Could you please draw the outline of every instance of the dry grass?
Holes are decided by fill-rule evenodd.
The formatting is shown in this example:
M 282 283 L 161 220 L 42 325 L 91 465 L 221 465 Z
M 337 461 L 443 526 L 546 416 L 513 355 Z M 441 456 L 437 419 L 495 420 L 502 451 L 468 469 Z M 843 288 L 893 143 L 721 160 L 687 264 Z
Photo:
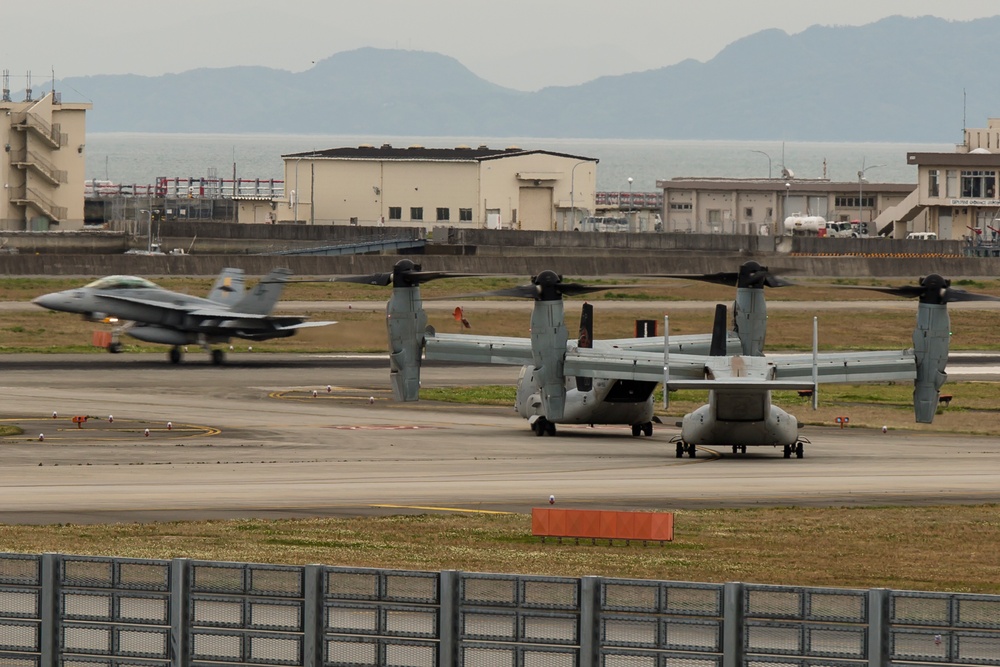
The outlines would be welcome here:
M 739 581 L 780 584 L 1000 593 L 1000 552 L 994 547 L 1000 538 L 1000 510 L 991 506 L 971 506 L 815 509 L 809 508 L 677 511 L 675 542 L 662 546 L 544 543 L 530 536 L 530 519 L 525 516 L 436 515 L 270 521 L 188 522 L 114 525 L 0 526 L 3 551 L 37 553 L 48 551 L 146 558 L 190 558 L 296 564 L 310 563 L 433 570 L 448 569 L 574 576 L 591 575 L 714 582 Z M 289 285 L 286 299 L 373 301 L 350 311 L 310 313 L 314 319 L 338 319 L 336 327 L 306 330 L 294 338 L 254 345 L 259 351 L 382 351 L 384 338 L 383 289 L 347 284 Z M 908 348 L 914 313 L 858 311 L 843 313 L 819 312 L 822 348 Z M 84 350 L 96 325 L 65 314 L 41 312 L 7 314 L 0 328 L 0 352 Z M 702 299 L 730 302 L 733 290 L 713 284 L 681 289 L 679 281 L 660 281 L 656 288 L 629 293 L 636 309 L 597 315 L 598 337 L 629 337 L 636 317 L 660 317 L 642 306 L 643 299 Z M 780 397 L 778 402 L 808 422 L 828 423 L 849 408 L 853 426 L 882 424 L 893 416 L 912 428 L 912 413 L 895 405 L 897 388 L 877 388 L 887 405 L 875 407 L 869 399 L 834 401 L 824 392 L 820 412 L 813 413 L 795 396 Z M 956 398 L 953 407 L 937 418 L 935 428 L 969 430 L 970 414 L 992 423 L 992 384 L 949 386 Z M 991 311 L 953 312 L 953 349 L 994 349 L 1000 314 Z M 806 349 L 810 345 L 812 313 L 807 306 L 800 313 L 772 312 L 768 345 L 773 349 Z M 476 334 L 527 335 L 526 315 L 488 309 L 479 303 L 467 308 Z M 27 300 L 45 292 L 81 285 L 84 280 L 62 279 L 0 279 L 0 300 Z M 808 287 L 770 291 L 772 300 L 884 299 L 880 293 L 819 287 L 818 282 Z M 524 279 L 432 282 L 423 290 L 426 296 L 466 293 L 523 283 Z M 672 334 L 706 332 L 712 315 L 689 313 L 670 318 Z M 168 288 L 198 294 L 207 293 L 211 279 L 165 279 L 158 282 Z M 694 395 L 672 400 L 670 414 L 681 414 L 701 401 Z M 1000 295 L 1000 280 L 956 286 Z M 431 322 L 439 331 L 456 331 L 452 318 L 432 313 Z M 144 344 L 131 349 L 166 349 Z M 577 300 L 567 310 L 578 314 Z
M 187 558 L 293 564 L 322 563 L 331 565 L 429 570 L 454 569 L 470 571 L 576 576 L 587 575 L 711 582 L 737 581 L 797 585 L 1000 593 L 1000 552 L 994 547 L 1000 538 L 1000 507 L 978 506 L 813 509 L 807 508 L 676 511 L 675 542 L 662 545 L 542 541 L 530 535 L 530 517 L 519 515 L 434 515 L 268 521 L 254 520 L 42 527 L 0 526 L 0 535 L 5 551 L 36 553 L 47 551 L 146 558 Z
M 821 350 L 868 349 L 903 349 L 912 346 L 911 337 L 916 313 L 907 311 L 830 311 L 810 310 L 806 304 L 800 312 L 778 311 L 769 314 L 768 350 L 811 350 L 813 314 L 819 317 L 820 345 Z M 252 344 L 255 350 L 275 352 L 380 352 L 386 349 L 384 308 L 379 304 L 353 306 L 350 310 L 308 312 L 309 319 L 338 321 L 331 327 L 303 329 L 294 337 Z M 6 312 L 0 327 L 0 352 L 39 352 L 98 351 L 89 345 L 92 332 L 109 327 L 68 314 L 40 310 Z M 951 345 L 953 350 L 1000 350 L 1000 341 L 994 333 L 1000 329 L 1000 311 L 977 310 L 951 312 L 953 335 Z M 466 333 L 510 336 L 528 336 L 528 311 L 490 310 L 487 304 L 466 305 L 466 315 L 472 326 Z M 662 312 L 653 312 L 636 302 L 635 309 L 602 312 L 598 303 L 596 311 L 595 338 L 632 337 L 636 318 L 662 318 Z M 711 330 L 712 314 L 685 311 L 670 318 L 671 335 L 705 333 Z M 448 313 L 430 310 L 428 322 L 440 332 L 459 333 L 458 325 Z M 166 347 L 147 344 L 125 337 L 126 351 L 166 351 Z M 567 305 L 567 317 L 572 323 L 579 315 L 580 301 Z M 245 349 L 247 341 L 234 341 L 235 347 Z

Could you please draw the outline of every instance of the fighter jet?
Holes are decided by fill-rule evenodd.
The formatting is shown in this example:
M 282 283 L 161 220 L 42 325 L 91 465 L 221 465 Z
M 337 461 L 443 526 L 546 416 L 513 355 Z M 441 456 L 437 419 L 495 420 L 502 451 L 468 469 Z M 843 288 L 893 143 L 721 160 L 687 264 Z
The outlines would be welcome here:
M 81 287 L 39 296 L 32 302 L 47 309 L 81 314 L 85 320 L 118 323 L 108 350 L 113 353 L 122 351 L 117 334 L 123 333 L 142 341 L 170 345 L 169 361 L 177 365 L 182 359 L 183 346 L 198 345 L 209 351 L 213 365 L 224 364 L 225 354 L 223 348 L 211 346 L 226 344 L 233 338 L 257 341 L 293 336 L 301 328 L 323 326 L 336 323 L 331 321 L 307 322 L 304 317 L 271 315 L 291 271 L 283 268 L 275 269 L 249 292 L 245 291 L 243 270 L 227 267 L 220 273 L 206 299 L 167 290 L 144 278 L 124 275 L 114 275 L 101 278 Z

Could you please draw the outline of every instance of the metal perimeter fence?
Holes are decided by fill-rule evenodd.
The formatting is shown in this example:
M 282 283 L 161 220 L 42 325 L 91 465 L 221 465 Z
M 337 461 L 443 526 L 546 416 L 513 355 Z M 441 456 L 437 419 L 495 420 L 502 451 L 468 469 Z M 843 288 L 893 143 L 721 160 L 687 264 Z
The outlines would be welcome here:
M 0 667 L 133 667 L 263 665 L 437 667 L 872 667 L 946 665 L 1000 665 L 1000 596 L 905 591 L 769 586 L 738 583 L 714 584 L 587 577 L 575 578 L 472 573 L 456 571 L 427 572 L 320 566 L 288 566 L 187 560 L 148 560 L 51 554 L 0 554 Z

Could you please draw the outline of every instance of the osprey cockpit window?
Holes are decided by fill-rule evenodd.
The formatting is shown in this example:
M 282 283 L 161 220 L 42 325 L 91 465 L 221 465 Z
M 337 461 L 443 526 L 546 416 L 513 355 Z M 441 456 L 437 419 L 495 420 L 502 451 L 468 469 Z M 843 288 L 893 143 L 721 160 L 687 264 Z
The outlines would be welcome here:
M 107 290 L 122 289 L 138 289 L 149 288 L 156 289 L 157 287 L 154 283 L 146 279 L 135 276 L 111 275 L 94 281 L 84 286 L 88 288 Z

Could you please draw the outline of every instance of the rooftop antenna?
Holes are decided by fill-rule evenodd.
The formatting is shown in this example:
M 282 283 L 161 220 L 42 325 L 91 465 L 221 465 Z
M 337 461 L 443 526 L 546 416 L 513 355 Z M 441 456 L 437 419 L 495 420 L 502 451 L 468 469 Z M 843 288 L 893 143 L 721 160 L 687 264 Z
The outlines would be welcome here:
M 52 66 L 51 69 L 51 75 L 52 81 L 51 88 L 51 92 L 53 96 L 53 100 L 54 102 L 55 94 L 55 77 L 54 66 Z
M 26 76 L 25 102 L 32 102 L 31 74 L 29 69 Z
M 2 98 L 0 101 L 7 102 L 11 102 L 10 93 L 9 83 L 10 77 L 9 70 L 5 68 L 2 72 Z
M 967 119 L 966 115 L 967 111 L 967 99 L 966 90 L 967 89 L 963 88 L 963 124 L 962 128 L 963 132 L 963 141 L 964 145 L 968 146 L 968 136 L 966 132 L 968 126 L 967 123 Z

